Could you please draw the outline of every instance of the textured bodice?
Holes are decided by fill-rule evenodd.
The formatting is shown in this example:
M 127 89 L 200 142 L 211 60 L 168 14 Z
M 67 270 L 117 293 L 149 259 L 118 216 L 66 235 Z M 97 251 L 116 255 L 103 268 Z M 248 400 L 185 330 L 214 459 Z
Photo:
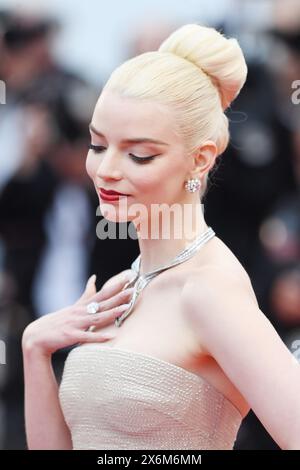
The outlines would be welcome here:
M 59 390 L 59 398 L 66 422 L 71 431 L 74 449 L 171 449 L 232 449 L 241 423 L 242 417 L 237 408 L 222 394 L 205 380 L 199 376 L 176 365 L 146 354 L 113 347 L 104 346 L 99 343 L 86 343 L 74 348 L 67 357 Z

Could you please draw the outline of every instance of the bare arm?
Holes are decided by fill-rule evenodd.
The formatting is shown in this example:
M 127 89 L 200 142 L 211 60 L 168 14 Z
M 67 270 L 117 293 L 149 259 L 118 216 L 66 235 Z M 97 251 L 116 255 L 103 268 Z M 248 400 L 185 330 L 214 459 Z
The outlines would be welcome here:
M 129 290 L 120 291 L 132 276 L 131 270 L 126 270 L 107 281 L 97 294 L 93 283 L 88 283 L 85 293 L 74 305 L 53 313 L 47 314 L 28 325 L 23 334 L 22 343 L 23 354 L 25 401 L 25 424 L 28 449 L 66 450 L 72 448 L 72 442 L 70 430 L 65 422 L 59 399 L 58 386 L 52 365 L 52 355 L 56 350 L 82 342 L 100 342 L 105 341 L 109 338 L 100 331 L 94 332 L 86 331 L 92 326 L 103 327 L 112 323 L 118 315 L 124 311 L 124 302 L 128 302 Z M 86 304 L 92 301 L 100 302 L 100 313 L 91 316 L 86 313 Z
M 46 356 L 33 348 L 25 348 L 23 350 L 25 389 L 25 420 L 27 443 L 29 449 L 58 449 L 63 450 L 72 449 L 72 443 L 70 431 L 65 422 L 58 398 L 58 385 L 52 367 L 51 356 Z
M 200 273 L 193 274 L 186 284 L 183 291 L 184 306 L 187 317 L 192 323 L 201 343 L 221 367 L 232 382 L 242 394 L 268 432 L 282 449 L 289 450 L 300 450 L 300 365 L 278 335 L 271 323 L 259 308 L 257 301 L 251 289 L 246 286 L 244 281 L 234 277 L 229 273 L 224 273 L 217 268 L 210 268 Z

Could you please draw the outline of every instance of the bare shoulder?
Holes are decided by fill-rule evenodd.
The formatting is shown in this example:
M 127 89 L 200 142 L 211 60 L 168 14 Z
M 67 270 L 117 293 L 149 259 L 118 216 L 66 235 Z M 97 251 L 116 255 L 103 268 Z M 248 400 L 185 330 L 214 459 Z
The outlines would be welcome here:
M 241 313 L 246 305 L 258 308 L 256 296 L 249 275 L 245 269 L 228 247 L 221 240 L 220 239 L 215 250 L 205 261 L 202 265 L 193 267 L 187 276 L 182 291 L 181 297 L 184 311 L 188 317 L 195 314 L 200 320 L 212 319 L 216 315 L 229 308 Z
M 198 295 L 207 295 L 212 292 L 215 294 L 221 294 L 224 290 L 227 294 L 229 287 L 246 291 L 256 299 L 255 295 L 249 275 L 238 259 L 222 240 L 216 237 L 210 251 L 207 252 L 205 257 L 201 258 L 201 262 L 192 268 L 186 278 L 183 291 L 184 294 L 189 293 L 197 287 L 196 291 Z
M 227 377 L 240 393 L 269 433 L 282 449 L 300 449 L 300 408 L 299 404 L 300 374 L 299 363 L 281 339 L 271 322 L 259 307 L 249 279 L 244 270 L 227 258 L 222 261 L 210 254 L 207 258 L 214 261 L 192 269 L 187 277 L 182 291 L 183 313 L 204 351 L 214 359 Z
M 244 282 L 250 289 L 254 293 L 249 275 L 239 260 L 226 244 L 222 240 L 215 236 L 214 245 L 212 251 L 208 256 L 205 263 L 198 268 L 199 274 L 204 272 L 206 270 L 211 272 L 211 275 L 222 276 L 222 275 L 229 276 L 233 281 L 234 277 L 242 283 Z

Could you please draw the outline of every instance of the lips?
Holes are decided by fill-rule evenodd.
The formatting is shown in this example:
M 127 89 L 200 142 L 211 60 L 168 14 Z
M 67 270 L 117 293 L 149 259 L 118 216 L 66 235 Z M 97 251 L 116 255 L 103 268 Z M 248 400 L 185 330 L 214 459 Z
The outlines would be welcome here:
M 112 190 L 105 190 L 104 188 L 100 188 L 100 192 L 101 192 L 105 195 L 114 195 L 114 196 L 118 195 L 127 196 L 127 194 L 122 193 Z
M 109 190 L 104 190 L 102 187 L 101 189 L 100 187 L 99 192 L 101 199 L 108 201 L 114 201 L 118 200 L 123 197 L 127 197 L 128 195 L 116 192 L 117 191 Z

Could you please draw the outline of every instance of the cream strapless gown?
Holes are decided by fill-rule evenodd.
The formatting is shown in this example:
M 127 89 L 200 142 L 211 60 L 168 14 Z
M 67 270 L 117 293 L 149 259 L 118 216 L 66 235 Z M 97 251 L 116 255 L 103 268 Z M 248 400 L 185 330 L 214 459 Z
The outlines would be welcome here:
M 59 390 L 59 397 L 65 420 L 71 432 L 74 449 L 92 449 L 96 450 L 109 449 L 149 449 L 232 450 L 242 419 L 240 412 L 227 398 L 205 380 L 197 375 L 178 366 L 146 354 L 119 348 L 104 346 L 99 343 L 86 343 L 72 349 L 66 360 Z

